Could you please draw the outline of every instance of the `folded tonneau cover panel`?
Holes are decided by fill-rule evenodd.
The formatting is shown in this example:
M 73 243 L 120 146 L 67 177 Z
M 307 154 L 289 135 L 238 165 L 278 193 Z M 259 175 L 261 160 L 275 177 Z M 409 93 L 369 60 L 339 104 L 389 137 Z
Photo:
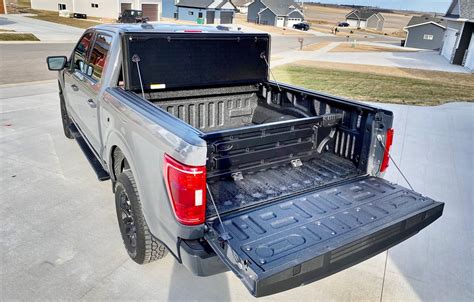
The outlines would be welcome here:
M 367 177 L 350 181 L 319 191 L 315 191 L 249 210 L 222 216 L 222 223 L 216 219 L 209 223 L 211 230 L 205 237 L 221 259 L 235 272 L 254 296 L 262 296 L 275 293 L 317 280 L 368 258 L 408 238 L 441 216 L 444 204 L 432 200 L 410 190 L 375 177 Z

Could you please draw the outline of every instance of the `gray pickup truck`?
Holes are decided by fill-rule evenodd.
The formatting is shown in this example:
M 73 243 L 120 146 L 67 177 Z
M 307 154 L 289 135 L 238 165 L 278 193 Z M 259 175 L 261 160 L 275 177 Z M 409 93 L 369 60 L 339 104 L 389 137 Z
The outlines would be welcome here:
M 77 141 L 100 180 L 111 180 L 116 204 L 118 222 L 126 250 L 131 258 L 140 264 L 156 261 L 169 253 L 196 275 L 207 276 L 231 270 L 255 297 L 265 296 L 313 282 L 365 260 L 411 237 L 441 216 L 444 204 L 382 179 L 381 175 L 389 163 L 389 151 L 393 136 L 391 111 L 269 80 L 270 35 L 246 33 L 217 27 L 145 24 L 100 25 L 86 30 L 70 57 L 47 57 L 49 69 L 58 71 L 60 105 L 65 136 Z

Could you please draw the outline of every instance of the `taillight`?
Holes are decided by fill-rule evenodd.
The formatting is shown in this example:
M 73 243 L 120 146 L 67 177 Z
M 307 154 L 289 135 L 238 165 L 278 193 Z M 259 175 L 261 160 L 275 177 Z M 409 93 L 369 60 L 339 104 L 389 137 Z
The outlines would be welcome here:
M 387 168 L 389 165 L 389 155 L 391 144 L 392 146 L 394 130 L 391 128 L 390 127 L 387 131 L 384 145 L 385 147 L 384 154 L 381 166 L 380 167 L 380 172 L 384 172 Z
M 205 219 L 206 201 L 206 170 L 205 166 L 190 166 L 180 163 L 165 153 L 164 160 L 164 173 L 165 181 L 169 197 L 176 217 L 179 222 L 186 225 L 196 225 L 204 223 Z

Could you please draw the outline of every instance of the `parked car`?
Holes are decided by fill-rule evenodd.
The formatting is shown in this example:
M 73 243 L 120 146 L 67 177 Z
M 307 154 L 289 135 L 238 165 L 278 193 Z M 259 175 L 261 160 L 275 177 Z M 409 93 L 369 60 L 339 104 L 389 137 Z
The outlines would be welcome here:
M 301 23 L 294 24 L 293 27 L 295 29 L 306 31 L 307 31 L 311 28 L 310 27 L 309 23 L 305 22 L 299 22 Z
M 347 22 L 339 22 L 338 25 L 338 27 L 348 27 L 351 25 Z
M 389 163 L 389 152 L 393 137 L 392 112 L 369 105 L 269 80 L 270 35 L 188 25 L 97 25 L 85 31 L 70 57 L 54 56 L 47 58 L 49 70 L 58 70 L 59 98 L 64 135 L 76 140 L 100 181 L 111 180 L 119 228 L 128 255 L 139 264 L 159 260 L 169 253 L 196 275 L 207 276 L 231 270 L 254 296 L 265 296 L 310 283 L 361 262 L 411 237 L 441 216 L 444 204 L 381 178 Z
M 150 20 L 148 17 L 143 17 L 143 12 L 140 10 L 126 10 L 119 16 L 118 21 L 118 23 L 142 23 Z

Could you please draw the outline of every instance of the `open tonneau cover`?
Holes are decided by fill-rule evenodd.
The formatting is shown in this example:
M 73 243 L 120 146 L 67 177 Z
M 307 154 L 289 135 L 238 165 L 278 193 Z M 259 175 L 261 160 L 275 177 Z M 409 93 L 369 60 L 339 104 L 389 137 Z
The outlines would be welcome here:
M 272 294 L 312 282 L 334 273 L 371 257 L 408 238 L 434 221 L 441 216 L 444 204 L 425 197 L 411 190 L 375 177 L 361 177 L 338 185 L 288 198 L 266 205 L 222 216 L 222 221 L 215 219 L 209 222 L 210 232 L 206 233 L 206 238 L 221 260 L 237 275 L 252 294 L 257 297 Z
M 267 81 L 270 39 L 268 34 L 246 33 L 225 31 L 221 33 L 191 32 L 128 32 L 122 34 L 123 61 L 125 86 L 125 90 L 141 90 L 141 80 L 145 90 L 166 89 L 180 89 L 216 86 L 226 86 L 244 84 L 254 84 Z

